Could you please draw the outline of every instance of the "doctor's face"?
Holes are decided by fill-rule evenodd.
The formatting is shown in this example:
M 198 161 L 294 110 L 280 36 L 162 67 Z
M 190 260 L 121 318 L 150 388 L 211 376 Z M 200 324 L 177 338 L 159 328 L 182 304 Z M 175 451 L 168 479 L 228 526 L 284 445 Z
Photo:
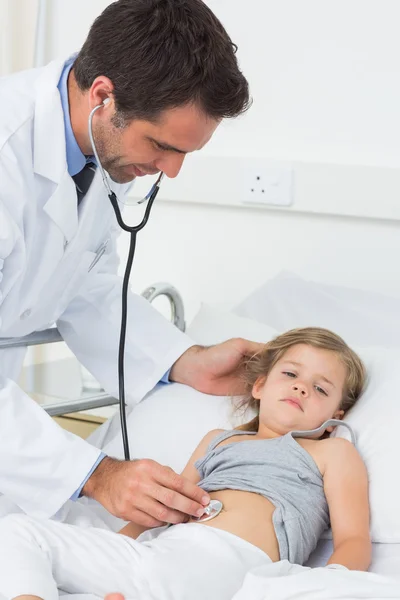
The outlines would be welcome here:
M 138 176 L 157 173 L 163 171 L 167 177 L 173 178 L 177 176 L 187 153 L 199 150 L 209 141 L 220 122 L 210 118 L 193 105 L 182 106 L 164 111 L 157 122 L 152 122 L 141 120 L 134 120 L 123 126 L 119 126 L 118 116 L 111 104 L 98 112 L 98 117 L 93 123 L 93 131 L 98 153 L 103 166 L 113 180 L 118 183 L 128 183 Z

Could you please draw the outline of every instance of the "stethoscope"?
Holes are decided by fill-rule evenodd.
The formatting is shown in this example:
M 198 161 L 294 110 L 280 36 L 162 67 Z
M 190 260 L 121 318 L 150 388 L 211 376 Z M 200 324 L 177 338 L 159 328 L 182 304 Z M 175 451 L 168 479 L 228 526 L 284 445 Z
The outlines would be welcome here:
M 136 235 L 147 223 L 153 203 L 158 193 L 164 174 L 162 171 L 157 180 L 153 185 L 147 195 L 136 204 L 140 204 L 147 202 L 146 210 L 141 222 L 135 226 L 128 226 L 123 221 L 116 194 L 112 191 L 98 155 L 93 136 L 92 121 L 94 113 L 99 109 L 104 107 L 110 100 L 108 97 L 102 104 L 96 106 L 90 113 L 88 121 L 88 129 L 90 140 L 95 158 L 102 177 L 105 188 L 114 210 L 118 224 L 126 232 L 130 233 L 130 244 L 127 262 L 123 279 L 122 298 L 122 309 L 119 348 L 118 365 L 119 397 L 119 401 L 121 428 L 125 460 L 130 460 L 130 454 L 126 418 L 124 363 L 127 317 L 127 303 L 129 279 L 135 251 L 136 241 Z

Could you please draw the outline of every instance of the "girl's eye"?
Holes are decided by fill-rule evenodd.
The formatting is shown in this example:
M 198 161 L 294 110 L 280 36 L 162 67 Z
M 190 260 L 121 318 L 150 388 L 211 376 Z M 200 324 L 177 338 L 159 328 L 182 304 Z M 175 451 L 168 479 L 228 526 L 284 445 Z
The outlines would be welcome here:
M 326 396 L 328 395 L 326 391 L 324 389 L 317 385 L 318 386 L 315 386 L 317 391 L 320 393 L 321 393 Z
M 288 375 L 288 376 L 293 378 L 296 377 L 296 374 L 295 374 L 291 372 L 283 372 L 283 374 Z

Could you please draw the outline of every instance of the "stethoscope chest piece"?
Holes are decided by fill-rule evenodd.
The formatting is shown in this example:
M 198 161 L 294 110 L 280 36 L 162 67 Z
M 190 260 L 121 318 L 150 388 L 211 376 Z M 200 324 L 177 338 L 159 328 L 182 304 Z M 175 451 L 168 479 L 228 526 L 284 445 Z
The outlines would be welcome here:
M 219 500 L 215 500 L 211 500 L 207 507 L 205 507 L 203 515 L 197 518 L 194 518 L 194 521 L 199 522 L 204 522 L 212 519 L 216 517 L 221 512 L 223 508 L 223 503 Z

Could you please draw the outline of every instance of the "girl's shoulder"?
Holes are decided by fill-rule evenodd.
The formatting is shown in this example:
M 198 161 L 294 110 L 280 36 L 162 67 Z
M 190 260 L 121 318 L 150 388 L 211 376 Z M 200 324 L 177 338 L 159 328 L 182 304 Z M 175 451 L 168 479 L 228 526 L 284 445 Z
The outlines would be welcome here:
M 323 452 L 328 455 L 333 454 L 337 455 L 338 451 L 342 454 L 358 452 L 355 446 L 351 441 L 344 438 L 334 437 L 330 437 L 322 440 L 317 441 L 318 448 Z
M 228 430 L 220 429 L 213 429 L 215 430 L 210 430 L 203 438 L 200 444 L 203 446 L 204 450 L 208 450 L 212 444 L 216 442 L 218 443 L 217 441 L 220 437 L 224 437 L 224 435 L 227 431 Z
M 358 452 L 354 445 L 347 439 L 335 437 L 330 437 L 321 440 L 303 439 L 301 442 L 302 447 L 311 455 L 318 467 L 322 475 L 323 475 L 330 464 L 334 461 L 345 461 L 347 457 L 349 457 Z

